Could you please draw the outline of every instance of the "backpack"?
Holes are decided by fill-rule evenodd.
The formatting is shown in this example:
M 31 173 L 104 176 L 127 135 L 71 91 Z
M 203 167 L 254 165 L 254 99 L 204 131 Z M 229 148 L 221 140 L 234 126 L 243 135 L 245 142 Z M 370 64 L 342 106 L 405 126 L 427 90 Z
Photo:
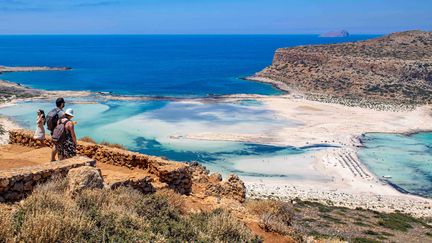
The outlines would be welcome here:
M 59 143 L 63 142 L 66 136 L 66 130 L 65 125 L 70 121 L 67 119 L 65 119 L 65 122 L 59 122 L 57 126 L 55 128 L 53 132 L 52 139 L 53 142 L 55 143 Z
M 48 130 L 52 132 L 53 133 L 55 128 L 56 128 L 59 118 L 60 120 L 59 114 L 61 110 L 62 109 L 56 108 L 55 108 L 49 112 L 46 118 L 46 121 Z

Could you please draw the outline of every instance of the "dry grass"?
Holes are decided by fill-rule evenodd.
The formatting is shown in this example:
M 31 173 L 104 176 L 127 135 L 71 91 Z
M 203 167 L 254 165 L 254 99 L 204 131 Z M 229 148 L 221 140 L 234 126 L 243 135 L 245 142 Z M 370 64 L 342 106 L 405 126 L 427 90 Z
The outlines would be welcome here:
M 109 147 L 114 148 L 120 149 L 127 150 L 123 145 L 114 143 L 110 143 L 105 141 L 103 141 L 99 144 L 101 145 Z
M 185 200 L 182 195 L 179 194 L 174 192 L 172 189 L 165 189 L 155 192 L 157 193 L 155 194 L 165 198 L 171 206 L 179 210 L 183 214 L 187 212 L 185 202 Z
M 11 209 L 7 207 L 0 204 L 0 242 L 5 242 L 9 239 L 12 238 L 12 225 L 10 224 L 12 215 Z
M 93 139 L 91 137 L 85 136 L 87 137 L 84 137 L 78 140 L 81 140 L 79 141 L 90 143 L 97 144 L 97 142 Z
M 259 217 L 260 221 L 260 227 L 265 230 L 282 234 L 286 235 L 292 233 L 292 231 L 289 226 L 290 226 L 294 216 L 294 208 L 292 204 L 287 202 L 272 200 L 252 200 L 247 202 L 247 207 L 248 211 L 255 215 Z
M 114 143 L 110 143 L 106 141 L 103 141 L 99 144 L 101 145 L 109 147 L 114 148 L 120 149 L 127 150 L 123 145 Z M 82 138 L 79 140 L 85 142 L 89 143 L 98 144 L 93 138 L 87 136 Z
M 127 188 L 120 188 L 116 190 L 105 190 L 101 189 L 85 190 L 74 198 L 66 195 L 67 182 L 62 179 L 57 179 L 39 187 L 26 200 L 11 211 L 0 207 L 0 242 L 144 242 L 186 242 L 190 241 L 203 242 L 244 242 L 259 241 L 244 224 L 225 211 L 217 210 L 212 212 L 187 215 L 182 215 L 178 209 L 169 203 L 171 201 L 180 201 L 174 197 L 167 199 L 168 191 L 163 194 L 144 195 L 134 190 Z

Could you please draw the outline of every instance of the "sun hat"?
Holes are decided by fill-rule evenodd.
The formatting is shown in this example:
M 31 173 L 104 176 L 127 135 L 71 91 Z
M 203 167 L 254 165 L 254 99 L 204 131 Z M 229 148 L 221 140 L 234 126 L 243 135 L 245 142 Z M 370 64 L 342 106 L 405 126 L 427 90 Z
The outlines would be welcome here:
M 65 114 L 73 117 L 74 116 L 74 112 L 73 109 L 69 108 L 68 108 L 65 113 Z

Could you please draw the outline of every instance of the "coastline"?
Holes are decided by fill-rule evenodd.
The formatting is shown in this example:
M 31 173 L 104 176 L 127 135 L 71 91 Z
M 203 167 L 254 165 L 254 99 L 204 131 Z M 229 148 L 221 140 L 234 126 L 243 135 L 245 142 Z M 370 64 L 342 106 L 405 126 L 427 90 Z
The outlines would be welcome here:
M 301 147 L 313 144 L 328 144 L 342 147 L 322 150 L 315 153 L 314 169 L 332 178 L 332 182 L 323 182 L 310 183 L 285 181 L 263 182 L 245 179 L 249 197 L 256 198 L 276 197 L 287 200 L 291 200 L 297 197 L 304 200 L 317 200 L 324 203 L 353 208 L 359 207 L 388 212 L 397 210 L 419 216 L 432 216 L 432 199 L 417 196 L 400 192 L 371 173 L 361 162 L 357 156 L 358 147 L 362 146 L 359 138 L 364 134 L 372 132 L 391 133 L 409 133 L 415 131 L 423 131 L 432 130 L 432 124 L 429 112 L 431 106 L 421 106 L 413 110 L 377 110 L 361 107 L 352 107 L 339 104 L 318 102 L 309 100 L 298 94 L 293 93 L 274 96 L 252 95 L 230 95 L 213 97 L 187 98 L 149 97 L 142 96 L 138 97 L 107 95 L 84 91 L 52 91 L 36 90 L 41 93 L 36 97 L 20 99 L 15 98 L 0 105 L 0 107 L 22 101 L 29 101 L 43 99 L 51 99 L 58 96 L 73 97 L 84 97 L 93 96 L 105 100 L 141 100 L 166 99 L 174 101 L 185 101 L 190 100 L 202 102 L 238 102 L 245 99 L 252 99 L 262 102 L 267 109 L 284 119 L 297 120 L 303 124 L 299 127 L 287 127 L 274 134 L 247 135 L 243 134 L 188 134 L 186 139 L 221 141 L 235 141 Z M 0 122 L 5 124 L 6 129 L 14 129 L 19 127 L 7 118 L 0 117 Z M 353 159 L 344 164 L 340 157 L 348 155 Z M 355 174 L 355 170 L 364 171 L 364 177 Z M 6 81 L 0 81 L 0 85 L 3 83 L 14 84 Z
M 73 68 L 67 67 L 58 67 L 38 66 L 16 66 L 14 67 L 10 66 L 0 66 L 0 75 L 1 73 L 14 72 L 26 72 L 45 71 L 63 71 L 70 70 Z

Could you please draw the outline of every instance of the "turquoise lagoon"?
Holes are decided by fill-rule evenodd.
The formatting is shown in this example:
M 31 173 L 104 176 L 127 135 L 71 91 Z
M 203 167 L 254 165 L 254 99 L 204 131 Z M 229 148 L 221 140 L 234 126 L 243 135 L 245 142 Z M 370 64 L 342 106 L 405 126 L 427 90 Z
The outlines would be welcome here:
M 246 100 L 234 103 L 216 102 L 198 102 L 190 100 L 186 101 L 107 101 L 88 104 L 76 103 L 67 104 L 67 108 L 73 108 L 77 117 L 73 118 L 78 122 L 76 129 L 78 137 L 90 136 L 98 142 L 105 141 L 122 144 L 132 150 L 152 155 L 161 156 L 174 160 L 183 161 L 197 161 L 207 166 L 210 170 L 219 172 L 223 174 L 236 173 L 246 179 L 261 179 L 327 181 L 330 179 L 320 174 L 312 167 L 312 151 L 319 149 L 325 149 L 325 145 L 319 145 L 302 148 L 224 141 L 195 140 L 183 138 L 189 134 L 200 133 L 222 133 L 253 134 L 272 133 L 283 127 L 300 125 L 297 122 L 279 118 L 269 111 L 259 102 L 252 100 Z M 23 127 L 34 130 L 37 109 L 43 109 L 47 112 L 53 108 L 52 102 L 25 102 L 0 109 L 0 114 L 10 117 Z
M 365 146 L 360 150 L 359 155 L 362 162 L 374 173 L 379 177 L 384 178 L 392 185 L 401 191 L 423 196 L 432 197 L 432 133 L 427 132 L 410 135 L 375 133 L 366 134 L 362 140 Z
M 320 149 L 326 149 L 326 145 L 314 145 L 300 148 L 225 141 L 213 141 L 186 139 L 187 134 L 203 133 L 270 134 L 283 127 L 302 125 L 298 122 L 279 118 L 256 100 L 245 100 L 233 103 L 219 102 L 201 102 L 190 100 L 178 101 L 101 101 L 90 103 L 70 103 L 67 107 L 74 108 L 76 115 L 75 119 L 78 123 L 76 127 L 78 137 L 90 136 L 99 142 L 104 141 L 122 144 L 134 151 L 180 161 L 196 161 L 202 163 L 211 170 L 224 174 L 237 173 L 244 179 L 267 181 L 314 181 L 327 182 L 332 179 L 322 175 L 313 168 L 313 152 Z M 400 191 L 428 197 L 432 197 L 432 133 L 419 133 L 408 136 L 397 134 L 369 133 L 363 136 L 362 140 L 365 147 L 360 149 L 359 154 L 360 159 L 374 174 L 388 182 Z M 48 112 L 53 107 L 52 102 L 24 102 L 0 109 L 0 114 L 10 117 L 25 128 L 34 129 L 35 124 L 35 111 L 40 108 Z

